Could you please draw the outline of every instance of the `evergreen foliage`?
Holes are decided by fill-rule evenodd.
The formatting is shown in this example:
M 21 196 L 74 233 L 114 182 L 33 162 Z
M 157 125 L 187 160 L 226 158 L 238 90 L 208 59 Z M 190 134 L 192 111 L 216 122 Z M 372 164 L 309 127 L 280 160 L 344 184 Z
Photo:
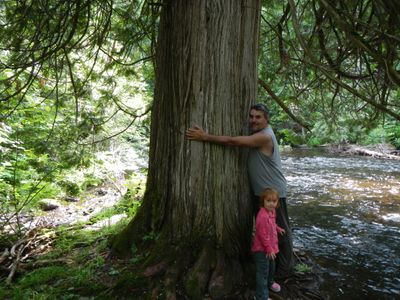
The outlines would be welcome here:
M 12 212 L 20 212 L 23 207 L 34 205 L 38 199 L 57 195 L 62 191 L 72 195 L 79 193 L 81 187 L 64 180 L 66 171 L 89 166 L 95 151 L 108 149 L 120 141 L 129 142 L 145 155 L 147 139 L 149 135 L 149 117 L 154 81 L 154 46 L 156 42 L 159 11 L 163 1 L 103 1 L 87 0 L 57 1 L 6 1 L 0 3 L 0 172 L 0 200 Z M 400 148 L 399 71 L 400 13 L 395 1 L 332 1 L 328 0 L 296 1 L 263 0 L 259 61 L 259 98 L 271 108 L 272 122 L 277 129 L 281 142 L 286 144 L 363 143 L 389 142 Z
M 399 61 L 398 52 L 400 28 L 399 9 L 396 1 L 329 1 L 325 0 L 303 1 L 270 1 L 263 1 L 260 61 L 259 70 L 263 83 L 260 87 L 260 98 L 268 97 L 264 101 L 272 107 L 272 116 L 280 115 L 284 110 L 285 115 L 276 118 L 285 128 L 289 127 L 301 135 L 301 128 L 286 116 L 296 117 L 295 121 L 304 128 L 311 130 L 302 141 L 317 144 L 330 142 L 337 143 L 341 142 L 360 143 L 368 139 L 369 132 L 381 124 L 398 127 L 400 118 L 399 86 Z M 394 141 L 393 137 L 388 140 L 382 135 L 384 141 Z M 286 141 L 290 143 L 294 142 L 290 137 Z
M 9 210 L 1 221 L 6 223 L 12 215 L 33 206 L 41 198 L 54 197 L 63 192 L 69 195 L 77 195 L 86 184 L 66 174 L 89 166 L 96 152 L 112 148 L 115 142 L 110 139 L 126 132 L 122 139 L 140 144 L 141 150 L 145 156 L 147 136 L 142 137 L 148 127 L 148 115 L 153 83 L 153 69 L 152 60 L 157 10 L 141 1 L 119 1 L 109 2 L 76 0 L 72 1 L 3 1 L 0 5 L 0 89 L 1 93 L 0 110 L 0 136 L 1 158 L 0 170 L 1 204 Z

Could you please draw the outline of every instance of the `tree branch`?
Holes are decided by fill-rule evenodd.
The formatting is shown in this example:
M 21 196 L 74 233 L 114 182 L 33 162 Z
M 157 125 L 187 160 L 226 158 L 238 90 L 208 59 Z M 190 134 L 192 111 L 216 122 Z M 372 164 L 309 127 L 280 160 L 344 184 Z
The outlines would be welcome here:
M 310 131 L 310 129 L 309 125 L 308 125 L 303 122 L 293 114 L 280 98 L 273 92 L 267 84 L 266 82 L 259 78 L 258 81 L 258 82 L 264 89 L 274 100 L 286 113 L 290 118 L 303 127 L 309 131 Z

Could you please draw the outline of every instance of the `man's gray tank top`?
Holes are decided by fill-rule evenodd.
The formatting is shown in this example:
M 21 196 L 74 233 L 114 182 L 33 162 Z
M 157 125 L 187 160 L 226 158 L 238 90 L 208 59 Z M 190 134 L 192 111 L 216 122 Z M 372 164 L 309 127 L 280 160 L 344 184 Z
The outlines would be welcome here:
M 269 126 L 262 130 L 262 132 L 272 137 L 274 149 L 271 157 L 269 157 L 264 154 L 257 148 L 250 148 L 248 159 L 248 169 L 250 181 L 253 192 L 258 197 L 266 187 L 271 187 L 277 190 L 280 198 L 286 198 L 286 180 L 283 175 L 279 150 L 279 146 L 273 131 L 270 126 Z

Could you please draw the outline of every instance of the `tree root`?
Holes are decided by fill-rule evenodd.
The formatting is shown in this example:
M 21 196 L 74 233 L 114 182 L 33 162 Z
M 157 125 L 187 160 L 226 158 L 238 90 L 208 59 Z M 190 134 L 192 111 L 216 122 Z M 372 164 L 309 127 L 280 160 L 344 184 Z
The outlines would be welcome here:
M 164 272 L 166 268 L 166 264 L 165 262 L 161 262 L 154 265 L 150 266 L 145 269 L 144 274 L 145 277 L 152 277 Z
M 171 267 L 166 273 L 164 281 L 164 284 L 166 292 L 166 299 L 169 300 L 176 300 L 177 298 L 176 286 L 178 282 L 179 278 L 180 272 L 177 267 Z
M 187 295 L 189 295 L 191 299 L 200 299 L 204 294 L 207 290 L 208 285 L 210 278 L 212 269 L 216 266 L 215 258 L 215 251 L 210 243 L 209 244 L 204 245 L 199 257 L 193 266 L 189 271 L 184 282 L 185 291 Z
M 217 263 L 216 267 L 213 271 L 208 288 L 211 298 L 216 299 L 232 294 L 237 286 L 243 281 L 243 268 L 241 264 L 238 259 L 234 259 L 226 257 L 221 251 L 217 251 Z
M 166 299 L 174 300 L 182 296 L 195 300 L 202 299 L 207 295 L 212 299 L 220 299 L 232 295 L 240 289 L 239 287 L 243 284 L 244 272 L 243 267 L 239 259 L 228 258 L 221 250 L 216 249 L 210 241 L 204 245 L 199 253 L 194 258 L 189 255 L 175 255 L 180 258 L 168 264 L 164 261 L 153 264 L 145 269 L 143 273 L 144 277 L 152 277 L 151 281 L 151 297 L 155 299 L 161 295 Z

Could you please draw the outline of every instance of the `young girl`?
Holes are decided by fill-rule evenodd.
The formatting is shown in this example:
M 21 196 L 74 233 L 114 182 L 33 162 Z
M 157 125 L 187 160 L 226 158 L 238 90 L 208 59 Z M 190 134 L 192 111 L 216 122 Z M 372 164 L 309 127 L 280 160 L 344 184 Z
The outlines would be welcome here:
M 277 208 L 279 201 L 279 197 L 278 192 L 271 188 L 267 188 L 260 194 L 260 209 L 256 218 L 256 230 L 252 246 L 252 250 L 256 265 L 256 300 L 264 300 L 269 299 L 269 288 L 276 292 L 280 292 L 280 285 L 272 280 L 275 269 L 275 261 L 276 255 L 279 251 L 278 246 L 278 234 L 284 234 L 285 230 L 279 227 L 276 223 L 276 218 L 275 209 Z

